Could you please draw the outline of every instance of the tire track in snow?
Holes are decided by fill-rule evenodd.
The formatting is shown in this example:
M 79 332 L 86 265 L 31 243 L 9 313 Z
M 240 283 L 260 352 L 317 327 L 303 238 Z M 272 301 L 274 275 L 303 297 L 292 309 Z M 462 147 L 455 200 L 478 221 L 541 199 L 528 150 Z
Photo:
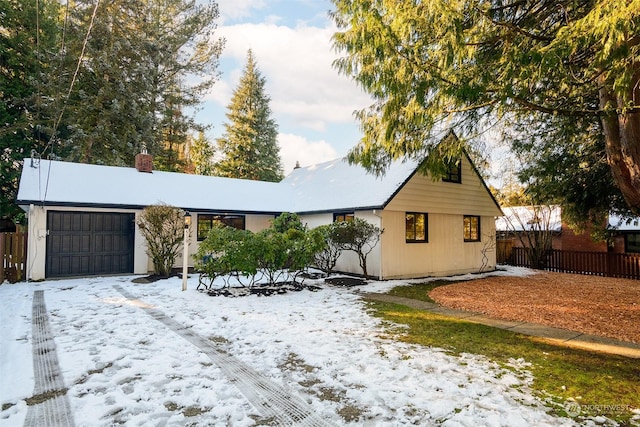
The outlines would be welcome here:
M 113 285 L 115 289 L 128 299 L 144 310 L 152 317 L 201 350 L 218 366 L 231 382 L 235 384 L 252 405 L 266 417 L 283 426 L 332 426 L 314 413 L 313 407 L 284 387 L 274 382 L 228 353 L 218 348 L 209 340 L 195 333 L 188 328 L 165 315 L 162 311 L 155 309 L 141 301 L 118 285 Z
M 35 382 L 33 396 L 26 401 L 31 401 L 23 426 L 28 427 L 46 426 L 73 427 L 74 422 L 66 392 L 67 392 L 61 373 L 55 345 L 49 322 L 45 303 L 43 290 L 36 290 L 33 295 L 32 316 L 32 333 L 34 378 Z

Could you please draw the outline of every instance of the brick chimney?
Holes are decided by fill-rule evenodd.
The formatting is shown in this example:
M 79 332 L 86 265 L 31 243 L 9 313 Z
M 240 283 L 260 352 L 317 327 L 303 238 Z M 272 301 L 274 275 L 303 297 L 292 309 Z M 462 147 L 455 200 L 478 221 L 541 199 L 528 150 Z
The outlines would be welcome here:
M 135 168 L 140 172 L 152 173 L 153 169 L 153 157 L 144 150 L 135 156 Z

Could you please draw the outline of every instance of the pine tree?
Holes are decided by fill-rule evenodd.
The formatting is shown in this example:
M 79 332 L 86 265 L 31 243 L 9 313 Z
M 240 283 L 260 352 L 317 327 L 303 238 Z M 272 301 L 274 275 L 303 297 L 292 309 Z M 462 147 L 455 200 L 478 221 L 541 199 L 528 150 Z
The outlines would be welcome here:
M 75 134 L 63 141 L 68 152 L 67 159 L 75 161 L 116 165 L 132 165 L 135 154 L 145 147 L 155 158 L 154 167 L 163 170 L 179 171 L 184 169 L 184 149 L 189 133 L 203 129 L 192 118 L 185 114 L 185 109 L 196 107 L 201 101 L 204 94 L 217 80 L 218 59 L 224 42 L 213 38 L 219 8 L 213 1 L 179 0 L 116 0 L 99 3 L 96 10 L 94 0 L 77 0 L 74 4 L 69 29 L 71 55 L 78 57 L 83 50 L 84 37 L 90 27 L 90 36 L 84 49 L 83 60 L 66 114 L 67 121 L 74 124 Z
M 203 132 L 200 132 L 197 138 L 193 139 L 190 146 L 189 160 L 193 168 L 193 173 L 200 175 L 214 175 L 214 168 L 213 157 L 215 153 L 215 149 L 206 137 Z
M 56 110 L 49 102 L 55 98 L 57 86 L 48 84 L 48 74 L 55 74 L 59 62 L 55 56 L 60 49 L 60 34 L 59 30 L 60 2 L 36 2 L 16 0 L 0 0 L 0 212 L 0 218 L 9 218 L 20 222 L 24 216 L 24 212 L 14 204 L 17 193 L 19 177 L 23 159 L 31 156 L 31 152 L 41 153 L 47 145 L 51 136 L 52 118 L 51 113 Z
M 231 102 L 228 106 L 227 116 L 229 123 L 225 124 L 225 134 L 217 140 L 218 146 L 223 158 L 216 165 L 216 174 L 220 176 L 276 182 L 283 178 L 282 166 L 277 143 L 278 128 L 275 120 L 271 117 L 270 98 L 265 92 L 265 86 L 266 80 L 257 67 L 252 51 L 248 50 L 247 61 L 240 83 L 233 93 Z

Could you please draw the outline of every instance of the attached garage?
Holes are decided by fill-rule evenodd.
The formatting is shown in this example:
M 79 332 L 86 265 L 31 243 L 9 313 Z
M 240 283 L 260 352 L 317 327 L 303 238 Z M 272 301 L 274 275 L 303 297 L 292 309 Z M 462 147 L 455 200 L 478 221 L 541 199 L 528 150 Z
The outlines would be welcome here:
M 69 211 L 47 211 L 46 261 L 45 274 L 47 278 L 108 274 L 134 273 L 134 249 L 135 217 L 133 213 L 88 212 Z

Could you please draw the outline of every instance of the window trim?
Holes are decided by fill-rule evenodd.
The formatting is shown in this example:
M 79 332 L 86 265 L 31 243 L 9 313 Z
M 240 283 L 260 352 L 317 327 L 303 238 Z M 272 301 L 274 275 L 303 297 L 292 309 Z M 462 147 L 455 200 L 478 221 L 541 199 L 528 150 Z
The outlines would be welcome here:
M 477 215 L 463 215 L 463 236 L 464 242 L 481 242 L 481 216 Z M 470 237 L 468 239 L 466 236 L 466 225 L 465 223 L 468 218 L 477 220 L 477 238 L 474 239 Z M 473 235 L 472 234 L 472 229 L 470 228 L 469 236 Z
M 241 230 L 246 230 L 246 216 L 244 215 L 229 214 L 219 213 L 198 213 L 196 221 L 196 237 L 198 242 L 202 241 L 206 239 L 206 235 L 202 236 L 200 234 L 200 223 L 203 218 L 210 217 L 209 222 L 210 220 L 209 228 L 207 229 L 207 233 L 212 228 L 215 221 L 220 221 L 224 223 L 225 219 L 242 219 L 242 226 Z M 226 225 L 233 227 L 233 225 L 227 224 Z
M 424 212 L 405 212 L 405 243 L 429 243 L 429 226 L 428 213 Z M 407 239 L 407 215 L 424 215 L 424 228 L 425 226 L 424 235 L 424 239 Z M 414 238 L 416 236 L 416 232 L 415 227 L 416 221 L 414 221 L 414 225 L 413 234 Z
M 346 211 L 342 212 L 334 212 L 333 215 L 333 222 L 352 221 L 355 217 L 355 212 L 353 211 Z M 337 219 L 339 216 L 343 216 L 345 220 L 342 220 L 338 221 Z

